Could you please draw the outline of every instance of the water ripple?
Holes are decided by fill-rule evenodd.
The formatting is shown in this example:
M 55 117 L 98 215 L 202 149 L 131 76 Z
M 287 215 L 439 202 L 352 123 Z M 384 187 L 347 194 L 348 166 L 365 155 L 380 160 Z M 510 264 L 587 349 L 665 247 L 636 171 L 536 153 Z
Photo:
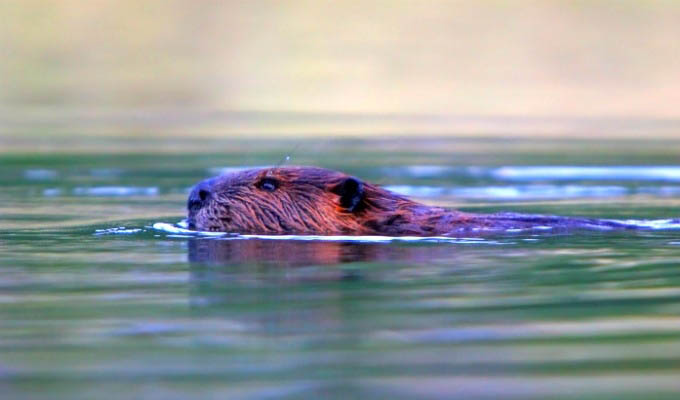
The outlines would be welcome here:
M 576 166 L 572 165 L 556 166 L 521 166 L 479 167 L 475 166 L 465 167 L 460 167 L 429 165 L 412 165 L 386 168 L 382 169 L 383 174 L 391 176 L 407 176 L 413 178 L 436 178 L 448 176 L 454 176 L 470 178 L 490 178 L 501 181 L 552 181 L 575 180 L 660 181 L 673 182 L 680 182 L 680 166 Z
M 572 166 L 507 166 L 492 170 L 492 174 L 496 179 L 519 181 L 542 180 L 625 180 L 648 181 L 673 181 L 680 182 L 680 167 L 676 166 L 614 166 L 608 167 Z
M 464 199 L 499 201 L 516 200 L 534 200 L 617 197 L 635 193 L 635 191 L 621 186 L 595 186 L 573 185 L 536 185 L 502 186 L 459 187 L 394 185 L 385 188 L 392 191 L 406 196 L 421 197 L 434 197 L 451 196 Z M 653 188 L 645 188 L 645 193 L 653 193 Z

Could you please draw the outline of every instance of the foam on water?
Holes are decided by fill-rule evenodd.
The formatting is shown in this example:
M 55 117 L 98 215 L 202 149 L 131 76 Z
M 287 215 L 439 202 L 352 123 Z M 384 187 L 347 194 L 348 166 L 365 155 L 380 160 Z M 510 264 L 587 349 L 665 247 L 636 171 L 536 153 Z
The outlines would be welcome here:
M 680 229 L 680 219 L 669 219 L 647 220 L 640 220 L 631 219 L 627 220 L 605 220 L 608 221 L 634 226 L 642 229 L 663 230 L 671 230 Z
M 195 231 L 187 229 L 185 220 L 177 224 L 172 224 L 161 222 L 154 223 L 151 227 L 154 230 L 170 234 L 183 234 L 191 236 L 198 236 L 221 237 L 233 235 L 232 234 L 221 232 L 211 232 Z
M 131 228 L 129 229 L 123 226 L 118 227 L 103 229 L 97 229 L 94 234 L 97 235 L 106 235 L 110 234 L 127 235 L 135 234 L 144 231 L 140 228 Z
M 431 236 L 427 237 L 405 236 L 396 237 L 388 236 L 375 236 L 365 235 L 361 236 L 339 235 L 259 235 L 217 232 L 194 231 L 187 228 L 186 219 L 174 224 L 163 222 L 157 222 L 146 228 L 127 228 L 123 226 L 105 229 L 99 229 L 95 231 L 94 235 L 130 235 L 145 232 L 149 230 L 157 232 L 169 238 L 193 238 L 197 237 L 224 240 L 246 240 L 251 239 L 274 240 L 342 242 L 373 243 L 408 242 L 431 242 L 465 244 L 505 245 L 515 243 L 510 241 L 504 241 L 475 237 L 461 237 Z M 630 220 L 603 219 L 602 222 L 612 222 L 622 224 L 628 227 L 636 227 L 643 230 L 673 230 L 680 229 L 680 219 L 638 220 L 628 219 Z M 541 225 L 537 225 L 532 227 L 519 229 L 512 228 L 504 231 L 511 234 L 541 231 L 550 231 L 554 227 Z M 592 230 L 611 230 L 615 228 L 601 225 L 591 225 Z
M 508 242 L 501 242 L 494 240 L 488 240 L 481 238 L 459 238 L 440 236 L 423 237 L 407 236 L 396 237 L 386 236 L 371 236 L 325 235 L 256 235 L 216 232 L 206 232 L 190 230 L 186 228 L 186 222 L 183 221 L 177 224 L 173 224 L 161 222 L 154 223 L 151 227 L 153 230 L 172 235 L 172 237 L 210 237 L 219 238 L 223 240 L 238 240 L 253 239 L 276 240 L 317 241 L 374 243 L 403 242 L 438 242 L 472 244 L 511 244 Z

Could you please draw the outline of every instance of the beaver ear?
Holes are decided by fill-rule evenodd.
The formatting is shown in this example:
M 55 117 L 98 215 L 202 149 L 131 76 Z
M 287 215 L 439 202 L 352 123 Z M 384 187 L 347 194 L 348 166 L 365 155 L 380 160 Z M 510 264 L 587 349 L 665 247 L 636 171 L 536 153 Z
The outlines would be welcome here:
M 340 206 L 347 209 L 349 211 L 355 211 L 360 203 L 364 196 L 364 185 L 360 180 L 354 177 L 348 177 L 331 189 L 332 192 L 340 196 Z

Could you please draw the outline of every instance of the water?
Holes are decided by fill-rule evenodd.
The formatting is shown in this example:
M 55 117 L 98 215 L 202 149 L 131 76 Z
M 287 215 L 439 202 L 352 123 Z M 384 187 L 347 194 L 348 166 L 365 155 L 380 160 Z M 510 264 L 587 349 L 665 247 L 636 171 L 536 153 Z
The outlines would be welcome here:
M 184 143 L 148 140 L 130 153 L 128 141 L 109 138 L 106 153 L 82 152 L 30 153 L 6 150 L 0 157 L 0 388 L 4 397 L 33 399 L 144 398 L 454 398 L 676 398 L 680 393 L 680 231 L 662 220 L 680 216 L 680 167 L 675 165 L 677 142 L 625 142 L 554 143 L 537 140 L 512 142 L 468 139 L 421 139 L 417 141 L 345 140 L 304 142 L 287 164 L 310 164 L 339 169 L 434 204 L 481 212 L 512 211 L 656 221 L 655 229 L 636 231 L 553 233 L 549 231 L 512 232 L 481 238 L 366 238 L 270 237 L 198 235 L 182 230 L 183 208 L 190 185 L 219 171 L 278 163 L 299 141 L 195 140 L 189 152 L 181 152 Z

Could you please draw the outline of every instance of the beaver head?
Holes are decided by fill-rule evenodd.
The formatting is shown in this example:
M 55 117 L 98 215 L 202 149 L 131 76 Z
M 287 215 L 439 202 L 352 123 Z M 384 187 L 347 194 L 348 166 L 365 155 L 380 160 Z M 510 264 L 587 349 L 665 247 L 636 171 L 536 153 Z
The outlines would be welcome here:
M 194 187 L 188 199 L 188 222 L 191 229 L 206 231 L 233 232 L 247 234 L 349 234 L 356 235 L 379 234 L 428 234 L 434 229 L 414 220 L 431 213 L 432 208 L 424 206 L 379 187 L 340 172 L 314 167 L 278 167 L 246 170 L 205 180 Z

